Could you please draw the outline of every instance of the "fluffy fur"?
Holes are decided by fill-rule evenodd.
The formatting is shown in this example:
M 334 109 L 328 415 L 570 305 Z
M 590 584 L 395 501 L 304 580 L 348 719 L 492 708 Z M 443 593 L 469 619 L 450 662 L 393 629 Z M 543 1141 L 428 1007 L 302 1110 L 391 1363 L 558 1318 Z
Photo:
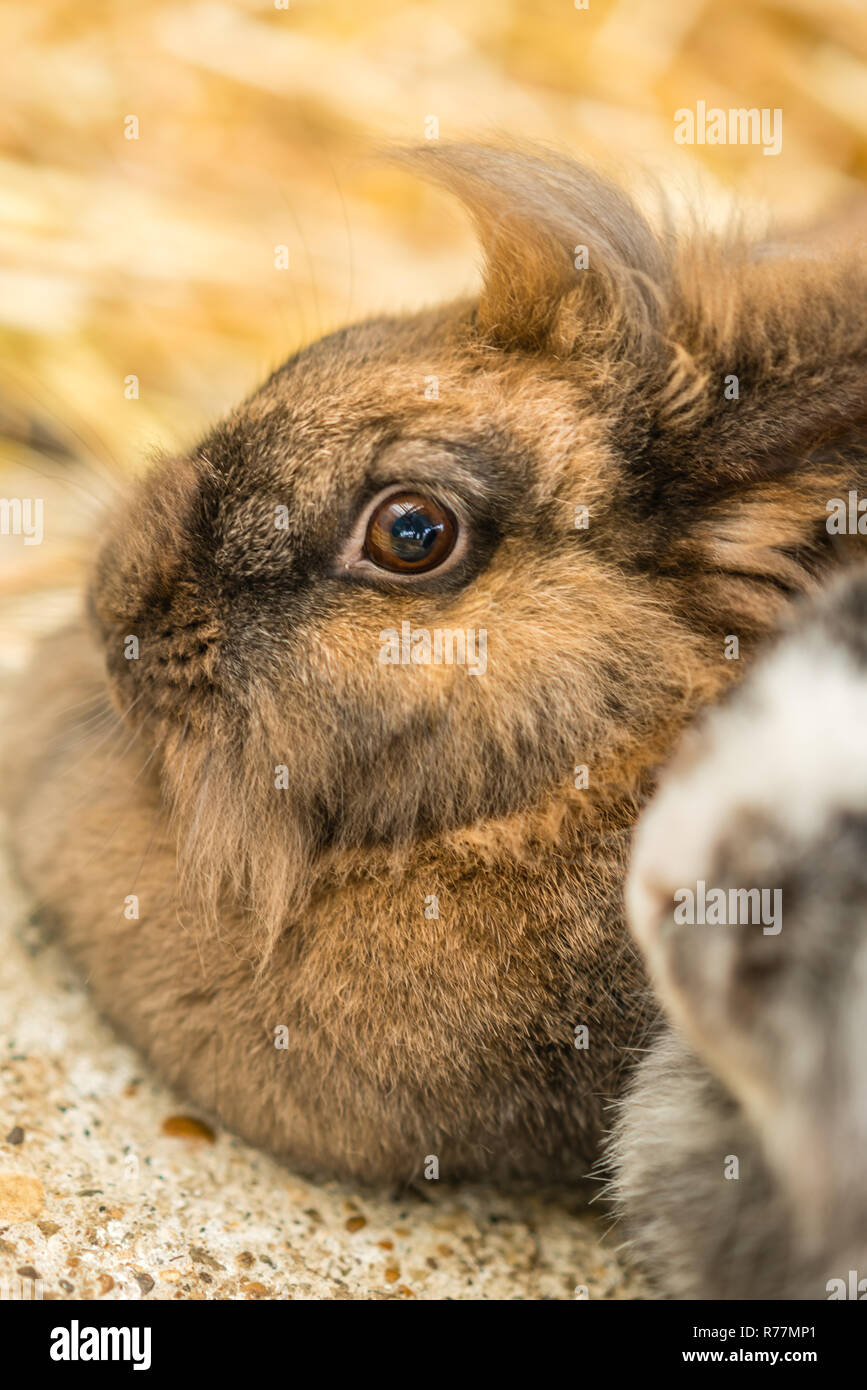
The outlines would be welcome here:
M 15 742 L 5 783 L 19 868 L 80 964 L 98 1003 L 171 1081 L 239 1133 L 304 1168 L 411 1181 L 435 1153 L 442 1177 L 554 1177 L 586 1172 L 597 1153 L 608 1099 L 619 1092 L 656 1010 L 623 922 L 622 891 L 630 829 L 676 736 L 699 707 L 726 691 L 789 605 L 841 559 L 824 527 L 827 498 L 864 484 L 867 270 L 859 254 L 824 258 L 654 230 L 623 191 L 559 155 L 458 145 L 430 147 L 411 156 L 414 168 L 456 193 L 476 221 L 485 262 L 480 300 L 356 325 L 301 351 L 186 456 L 164 459 L 133 491 L 101 537 L 82 625 L 40 649 L 10 720 Z M 471 539 L 457 567 L 408 586 L 342 574 L 334 563 L 366 500 L 391 483 L 422 487 L 459 510 Z M 411 625 L 488 630 L 488 672 L 477 679 L 460 666 L 382 667 L 379 633 Z M 724 659 L 726 635 L 739 635 L 741 661 Z M 589 788 L 574 788 L 575 765 L 589 766 Z M 124 659 L 126 636 L 139 638 L 140 659 Z M 739 400 L 724 398 L 727 375 L 739 377 Z M 274 528 L 275 506 L 288 507 L 289 529 Z M 275 767 L 288 768 L 289 791 L 275 788 Z M 589 268 L 575 269 L 577 245 L 589 247 Z M 139 920 L 124 916 L 128 895 L 139 898 Z M 574 527 L 578 506 L 589 507 L 589 527 Z M 278 1027 L 288 1028 L 288 1050 L 273 1046 Z M 438 377 L 438 400 L 424 397 L 428 377 Z M 580 1024 L 589 1027 L 589 1047 L 574 1046 Z

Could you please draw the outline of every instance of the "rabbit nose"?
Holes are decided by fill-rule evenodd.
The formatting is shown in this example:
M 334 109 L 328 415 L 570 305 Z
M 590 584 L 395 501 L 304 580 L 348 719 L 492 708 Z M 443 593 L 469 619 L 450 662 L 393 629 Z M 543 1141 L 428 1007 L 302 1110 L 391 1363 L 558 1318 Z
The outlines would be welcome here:
M 212 708 L 214 695 L 218 688 L 218 662 L 222 632 L 218 620 L 207 614 L 192 614 L 174 605 L 168 612 L 155 612 L 137 623 L 111 625 L 111 635 L 105 639 L 106 663 L 117 702 L 129 716 L 132 724 L 177 724 L 199 713 L 205 716 Z
M 191 517 L 198 491 L 198 473 L 192 460 L 169 458 L 160 463 L 156 474 L 134 488 L 115 520 L 98 553 L 91 586 L 91 606 L 94 617 L 104 623 L 134 621 L 150 609 L 169 600 L 182 569 L 189 545 L 187 524 Z

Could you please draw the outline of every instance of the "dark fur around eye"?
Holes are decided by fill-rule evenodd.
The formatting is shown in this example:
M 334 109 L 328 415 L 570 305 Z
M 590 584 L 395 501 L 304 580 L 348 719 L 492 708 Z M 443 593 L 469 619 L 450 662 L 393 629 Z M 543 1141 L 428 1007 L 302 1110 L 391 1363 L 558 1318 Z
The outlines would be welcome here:
M 378 493 L 387 501 L 389 495 L 415 494 L 452 515 L 466 545 L 459 561 L 450 567 L 435 566 L 418 572 L 414 584 L 428 592 L 453 592 L 469 583 L 486 567 L 500 542 L 525 512 L 531 462 L 517 454 L 513 442 L 493 436 L 482 442 L 396 439 L 383 449 L 366 476 L 363 486 L 342 508 L 341 541 L 331 549 L 319 552 L 318 566 L 327 565 L 331 576 L 347 582 L 405 589 L 406 585 L 399 571 L 371 565 L 367 570 L 333 570 L 334 558 Z

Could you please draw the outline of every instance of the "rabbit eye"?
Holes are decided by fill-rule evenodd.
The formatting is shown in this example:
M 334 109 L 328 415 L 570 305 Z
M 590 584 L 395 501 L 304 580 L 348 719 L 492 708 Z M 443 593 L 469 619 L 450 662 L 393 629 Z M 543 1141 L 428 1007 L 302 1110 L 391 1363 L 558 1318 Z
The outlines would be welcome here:
M 458 532 L 457 522 L 451 512 L 438 502 L 420 493 L 406 491 L 393 494 L 378 505 L 368 521 L 364 544 L 364 555 L 376 566 L 393 572 L 418 573 L 430 571 L 443 563 L 454 547 Z

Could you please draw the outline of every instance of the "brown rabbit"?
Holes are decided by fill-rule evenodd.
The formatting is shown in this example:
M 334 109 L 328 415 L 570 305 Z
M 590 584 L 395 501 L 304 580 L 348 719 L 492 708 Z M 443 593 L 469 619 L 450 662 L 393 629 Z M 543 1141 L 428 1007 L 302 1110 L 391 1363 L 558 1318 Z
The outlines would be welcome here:
M 790 603 L 841 558 L 825 526 L 828 499 L 866 482 L 867 269 L 863 257 L 763 250 L 700 235 L 657 234 L 623 192 L 573 162 L 547 153 L 433 144 L 412 157 L 419 171 L 455 192 L 475 218 L 486 264 L 479 300 L 358 324 L 301 351 L 186 456 L 162 460 L 113 518 L 96 556 L 83 624 L 40 649 L 9 721 L 14 749 L 4 781 L 19 869 L 78 961 L 100 1006 L 173 1084 L 240 1134 L 305 1169 L 407 1181 L 438 1168 L 441 1177 L 560 1177 L 585 1173 L 597 1155 L 609 1100 L 619 1093 L 656 1013 L 620 904 L 631 826 L 678 731 L 700 706 L 722 694 Z

